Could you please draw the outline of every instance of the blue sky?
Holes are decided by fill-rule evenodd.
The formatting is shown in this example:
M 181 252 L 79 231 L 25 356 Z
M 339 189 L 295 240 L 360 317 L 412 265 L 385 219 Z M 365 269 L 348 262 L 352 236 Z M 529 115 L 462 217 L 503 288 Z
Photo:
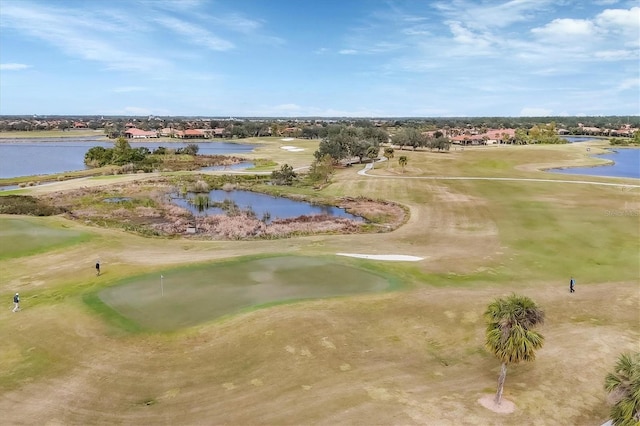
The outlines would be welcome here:
M 125 0 L 0 0 L 0 114 L 127 115 L 276 116 L 280 117 L 319 116 L 398 117 L 590 115 L 640 115 L 640 9 L 638 1 L 604 0 L 532 0 L 488 1 L 454 0 L 442 1 L 396 0 Z

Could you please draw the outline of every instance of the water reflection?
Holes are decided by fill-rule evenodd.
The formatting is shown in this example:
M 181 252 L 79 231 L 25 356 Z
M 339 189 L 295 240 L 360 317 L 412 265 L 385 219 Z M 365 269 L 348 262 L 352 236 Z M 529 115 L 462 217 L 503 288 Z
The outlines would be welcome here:
M 175 193 L 172 197 L 173 203 L 188 210 L 195 215 L 217 215 L 226 214 L 230 211 L 252 211 L 257 218 L 269 223 L 275 219 L 287 219 L 294 218 L 304 215 L 328 215 L 336 217 L 346 218 L 358 221 L 364 221 L 361 217 L 353 215 L 338 207 L 325 205 L 317 205 L 306 202 L 293 200 L 286 198 L 248 191 L 238 190 L 229 191 L 219 190 L 213 190 L 208 193 L 209 201 L 209 207 L 201 210 L 189 199 L 195 199 L 196 193 L 186 193 L 183 197 Z
M 610 150 L 610 153 L 593 156 L 593 158 L 607 159 L 613 161 L 613 164 L 590 167 L 575 167 L 560 169 L 549 169 L 548 171 L 558 173 L 610 177 L 620 177 L 640 179 L 640 149 L 629 148 L 625 149 Z
M 87 169 L 84 163 L 84 156 L 89 149 L 96 146 L 107 148 L 113 148 L 114 142 L 102 136 L 96 137 L 68 138 L 10 139 L 0 139 L 0 178 L 8 178 L 25 176 L 54 174 Z M 198 144 L 199 154 L 208 155 L 222 155 L 239 154 L 252 151 L 256 146 L 229 142 L 195 142 L 149 141 L 139 142 L 130 141 L 131 147 L 147 147 L 152 151 L 162 146 L 170 149 L 183 148 L 192 143 Z

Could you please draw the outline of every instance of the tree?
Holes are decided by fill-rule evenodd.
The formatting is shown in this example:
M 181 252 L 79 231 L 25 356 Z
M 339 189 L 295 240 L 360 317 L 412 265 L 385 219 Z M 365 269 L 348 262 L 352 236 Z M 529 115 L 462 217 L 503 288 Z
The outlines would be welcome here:
M 333 165 L 334 163 L 332 158 L 329 154 L 325 154 L 322 158 L 318 158 L 312 163 L 308 176 L 309 180 L 313 183 L 320 183 L 324 184 L 328 183 L 329 179 L 333 172 Z
M 394 149 L 390 147 L 386 147 L 384 150 L 384 154 L 387 159 L 387 169 L 389 166 L 392 158 L 394 158 Z
M 181 151 L 185 154 L 194 156 L 197 155 L 197 154 L 199 150 L 199 146 L 196 144 L 190 143 L 192 144 L 189 144 Z
M 535 351 L 543 346 L 544 337 L 532 329 L 544 322 L 544 312 L 528 297 L 514 294 L 506 298 L 498 298 L 491 303 L 484 314 L 487 323 L 486 334 L 486 348 L 496 356 L 501 362 L 501 370 L 498 381 L 498 386 L 495 398 L 497 405 L 501 402 L 508 364 L 514 364 L 524 361 L 531 361 L 535 359 Z
M 609 395 L 612 405 L 610 415 L 615 426 L 631 426 L 640 424 L 640 352 L 630 354 L 621 354 L 612 373 L 607 374 L 604 386 Z
M 297 176 L 293 169 L 293 167 L 287 164 L 283 164 L 279 170 L 274 170 L 271 175 L 271 179 L 274 184 L 279 185 L 292 185 L 293 181 Z
M 376 167 L 375 166 L 375 161 L 378 157 L 379 149 L 377 146 L 370 146 L 367 150 L 367 156 L 372 162 L 372 168 Z
M 398 160 L 399 164 L 402 168 L 402 172 L 404 173 L 404 169 L 406 165 L 408 162 L 408 158 L 405 156 L 400 156 Z

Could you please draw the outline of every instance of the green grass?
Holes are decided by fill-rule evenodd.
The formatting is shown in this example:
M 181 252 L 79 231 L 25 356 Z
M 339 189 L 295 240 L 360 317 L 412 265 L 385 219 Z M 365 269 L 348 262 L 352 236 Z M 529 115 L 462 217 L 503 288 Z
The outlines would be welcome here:
M 64 224 L 56 223 L 55 219 L 44 224 L 41 220 L 23 216 L 14 217 L 2 216 L 0 219 L 0 240 L 3 242 L 0 245 L 0 260 L 31 255 L 65 247 L 87 241 L 91 238 L 90 234 L 83 232 L 66 228 Z
M 324 298 L 385 291 L 390 289 L 394 283 L 382 275 L 332 260 L 317 258 L 285 256 L 242 260 L 169 270 L 126 279 L 97 293 L 100 300 L 111 308 L 99 308 L 100 313 L 115 320 L 129 330 L 153 330 L 168 331 L 190 326 L 224 316 L 252 309 L 307 299 Z M 100 305 L 94 295 L 84 298 L 92 308 Z
M 571 188 L 561 185 L 549 185 L 496 182 L 477 182 L 468 186 L 474 186 L 474 191 L 490 200 L 489 209 L 493 218 L 498 225 L 501 241 L 510 248 L 509 256 L 499 271 L 515 279 L 551 279 L 575 275 L 582 282 L 622 281 L 638 279 L 640 264 L 638 257 L 640 250 L 640 227 L 636 216 L 609 216 L 606 212 L 613 209 L 622 209 L 630 197 L 638 199 L 638 194 L 625 194 L 616 188 L 579 186 Z

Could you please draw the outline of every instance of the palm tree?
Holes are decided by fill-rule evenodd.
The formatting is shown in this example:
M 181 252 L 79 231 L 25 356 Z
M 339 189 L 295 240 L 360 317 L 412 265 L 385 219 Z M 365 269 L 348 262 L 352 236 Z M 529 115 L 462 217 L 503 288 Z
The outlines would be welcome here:
M 386 147 L 384 150 L 384 155 L 387 159 L 387 168 L 389 167 L 391 160 L 394 156 L 394 149 L 390 147 Z
M 400 156 L 398 160 L 399 164 L 402 168 L 402 172 L 404 173 L 404 169 L 406 165 L 408 162 L 408 158 L 405 156 Z
M 615 366 L 614 372 L 608 374 L 605 379 L 605 390 L 609 393 L 610 399 L 613 405 L 610 412 L 611 417 L 614 425 L 629 426 L 640 424 L 640 351 L 632 354 L 621 354 Z
M 487 323 L 486 334 L 486 348 L 496 356 L 501 362 L 501 368 L 495 400 L 496 404 L 500 404 L 508 365 L 518 363 L 522 361 L 531 361 L 535 359 L 535 351 L 543 345 L 543 335 L 531 330 L 544 322 L 544 313 L 532 300 L 525 296 L 519 296 L 514 294 L 506 298 L 498 298 L 489 305 L 484 315 Z
M 375 161 L 378 157 L 379 149 L 377 146 L 370 146 L 367 150 L 367 154 L 366 152 L 367 157 L 371 160 L 372 164 L 372 170 L 375 166 Z

